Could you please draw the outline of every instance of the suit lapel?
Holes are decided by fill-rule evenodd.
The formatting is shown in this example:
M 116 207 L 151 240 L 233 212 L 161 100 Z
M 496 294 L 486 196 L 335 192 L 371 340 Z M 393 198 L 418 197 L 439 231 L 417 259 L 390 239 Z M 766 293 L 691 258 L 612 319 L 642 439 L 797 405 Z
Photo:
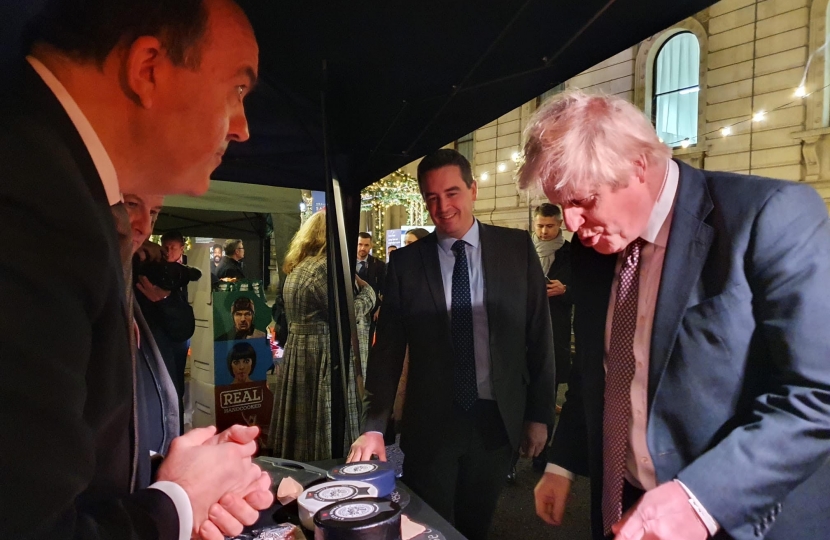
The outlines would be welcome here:
M 444 328 L 449 328 L 449 319 L 447 311 L 447 305 L 437 250 L 439 249 L 437 241 L 437 235 L 432 233 L 414 244 L 419 248 L 427 280 L 439 318 Z
M 649 370 L 648 400 L 650 406 L 672 351 L 691 293 L 699 281 L 714 235 L 714 229 L 703 221 L 714 207 L 702 173 L 678 161 L 680 176 L 662 272 L 652 331 Z
M 506 279 L 503 279 L 499 273 L 501 266 L 499 263 L 497 254 L 499 251 L 495 246 L 494 230 L 489 226 L 479 223 L 480 244 L 484 287 L 484 298 L 487 311 L 490 342 L 492 347 L 493 341 L 493 337 L 497 334 L 498 322 L 496 317 L 499 312 L 496 301 L 499 293 L 499 284 L 503 282 L 510 282 Z

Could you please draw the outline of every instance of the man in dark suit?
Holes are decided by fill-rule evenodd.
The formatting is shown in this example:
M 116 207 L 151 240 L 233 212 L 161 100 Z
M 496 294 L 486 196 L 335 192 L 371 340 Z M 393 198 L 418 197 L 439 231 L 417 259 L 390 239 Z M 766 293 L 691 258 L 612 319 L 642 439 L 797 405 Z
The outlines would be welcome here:
M 372 236 L 368 233 L 364 232 L 360 232 L 358 236 L 357 262 L 356 266 L 357 274 L 373 288 L 378 296 L 381 294 L 387 264 L 371 255 L 372 243 Z
M 136 300 L 133 313 L 138 336 L 135 361 L 136 383 L 135 387 L 139 458 L 136 467 L 136 487 L 141 490 L 151 485 L 161 458 L 168 453 L 172 440 L 180 434 L 180 403 L 172 376 L 169 372 L 161 349 L 158 345 L 152 323 L 145 318 L 145 308 L 152 310 L 154 303 L 163 302 L 163 296 L 169 297 L 170 292 L 150 283 L 145 276 L 135 276 Z M 135 260 L 161 260 L 163 254 L 157 245 L 148 241 L 163 204 L 163 196 L 141 196 L 133 194 L 122 194 L 127 210 L 132 236 L 133 256 Z
M 242 240 L 236 239 L 232 239 L 225 242 L 224 249 L 225 254 L 216 269 L 216 277 L 220 280 L 226 278 L 245 279 L 242 260 L 244 259 L 245 249 Z
M 0 523 L 1 538 L 188 538 L 197 534 L 207 539 L 236 534 L 272 501 L 266 475 L 250 462 L 257 430 L 238 427 L 215 436 L 215 428 L 197 429 L 175 440 L 150 489 L 139 489 L 137 469 L 141 455 L 136 422 L 135 340 L 129 260 L 131 253 L 129 222 L 120 194 L 203 193 L 227 143 L 248 138 L 242 99 L 256 72 L 258 52 L 250 25 L 239 8 L 226 0 L 194 0 L 189 4 L 144 0 L 54 1 L 30 31 L 30 56 L 4 71 L 7 81 L 0 98 L 0 227 L 13 232 L 22 245 L 17 257 L 0 261 L 0 286 L 6 307 L 36 304 L 36 310 L 0 309 L 0 361 L 4 375 L 0 380 L 0 499 L 8 509 Z M 45 263 L 59 259 L 60 269 Z M 36 377 L 36 385 L 20 383 Z
M 156 345 L 163 359 L 176 390 L 179 412 L 179 425 L 183 427 L 183 400 L 185 388 L 185 372 L 189 341 L 195 330 L 195 318 L 193 310 L 188 301 L 187 285 L 166 290 L 150 282 L 147 276 L 139 275 L 135 281 L 135 299 L 142 312 L 142 317 L 151 331 Z M 168 263 L 186 265 L 187 257 L 184 253 L 184 237 L 177 231 L 168 231 L 161 236 L 161 245 L 163 255 Z M 147 240 L 153 230 L 144 230 L 144 220 L 138 226 Z M 152 208 L 154 223 L 162 208 Z M 134 232 L 138 225 L 133 224 Z
M 526 455 L 537 456 L 546 442 L 546 425 L 553 422 L 554 359 L 550 320 L 541 268 L 527 232 L 481 224 L 472 215 L 477 189 L 468 161 L 456 151 L 444 149 L 424 157 L 418 168 L 418 183 L 437 231 L 422 240 L 394 252 L 387 268 L 383 307 L 379 318 L 377 341 L 369 356 L 363 433 L 352 446 L 348 461 L 367 460 L 374 454 L 386 459 L 382 433 L 391 414 L 407 346 L 409 350 L 408 379 L 402 417 L 401 446 L 405 453 L 404 478 L 407 484 L 466 537 L 476 540 L 486 537 L 500 491 L 504 485 L 513 450 L 521 445 Z
M 825 326 L 830 316 L 830 224 L 824 202 L 810 186 L 756 177 L 698 170 L 671 159 L 671 150 L 660 142 L 649 121 L 634 106 L 618 98 L 572 92 L 541 108 L 529 125 L 520 183 L 526 186 L 540 180 L 549 200 L 562 205 L 566 224 L 580 236 L 572 250 L 572 278 L 575 310 L 576 357 L 567 397 L 553 441 L 547 471 L 535 490 L 537 513 L 551 524 L 560 524 L 573 473 L 591 476 L 593 538 L 677 540 L 713 538 L 806 540 L 826 536 L 830 523 L 830 366 L 830 341 Z
M 358 244 L 356 266 L 357 273 L 359 277 L 370 285 L 374 289 L 376 296 L 376 302 L 375 307 L 369 315 L 370 319 L 370 325 L 368 342 L 370 346 L 373 341 L 376 328 L 376 321 L 378 312 L 381 302 L 382 289 L 386 271 L 386 264 L 380 260 L 371 255 L 372 245 L 372 236 L 368 233 L 364 232 L 360 232 L 358 236 Z
M 547 203 L 543 203 L 533 211 L 533 243 L 540 260 L 546 279 L 546 290 L 551 318 L 554 343 L 556 367 L 556 380 L 554 390 L 556 396 L 561 386 L 567 382 L 571 367 L 571 342 L 572 296 L 568 287 L 571 283 L 570 244 L 564 237 L 562 230 L 562 214 L 558 206 Z M 534 468 L 544 469 L 547 463 L 547 445 L 545 450 L 533 460 Z M 548 427 L 548 442 L 551 439 L 554 427 L 552 423 Z M 560 412 L 558 404 L 556 410 Z

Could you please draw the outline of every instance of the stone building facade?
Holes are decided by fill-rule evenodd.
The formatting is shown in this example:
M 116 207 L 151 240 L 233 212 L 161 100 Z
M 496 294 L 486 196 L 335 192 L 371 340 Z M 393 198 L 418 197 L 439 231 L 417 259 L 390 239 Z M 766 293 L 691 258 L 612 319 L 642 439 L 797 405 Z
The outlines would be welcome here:
M 725 0 L 627 49 L 565 82 L 560 88 L 573 88 L 618 95 L 634 103 L 649 116 L 660 106 L 654 97 L 657 90 L 655 63 L 668 42 L 682 33 L 694 36 L 699 47 L 698 87 L 680 91 L 697 96 L 696 134 L 674 149 L 675 157 L 704 169 L 740 172 L 810 183 L 830 202 L 830 62 L 821 51 L 814 56 L 804 82 L 805 97 L 796 95 L 810 54 L 823 46 L 827 37 L 828 0 Z M 513 157 L 520 149 L 521 134 L 530 116 L 548 95 L 542 95 L 473 132 L 473 169 L 479 181 L 479 198 L 474 206 L 477 217 L 483 222 L 527 229 L 530 207 L 542 201 L 518 192 L 514 184 L 515 163 Z

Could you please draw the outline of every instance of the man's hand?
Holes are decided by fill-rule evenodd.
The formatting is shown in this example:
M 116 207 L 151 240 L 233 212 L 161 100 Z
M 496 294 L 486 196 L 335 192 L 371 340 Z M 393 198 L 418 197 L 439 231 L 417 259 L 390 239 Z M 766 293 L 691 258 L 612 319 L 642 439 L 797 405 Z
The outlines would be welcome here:
M 381 461 L 386 461 L 385 447 L 383 437 L 380 433 L 374 432 L 369 432 L 362 434 L 352 445 L 347 460 L 348 463 L 359 461 L 370 461 L 373 454 L 378 456 Z
M 546 287 L 547 297 L 559 296 L 565 293 L 566 289 L 565 285 L 558 280 L 553 280 L 548 282 Z
M 142 275 L 138 277 L 136 284 L 136 288 L 146 297 L 152 302 L 158 302 L 167 298 L 172 292 L 163 289 L 151 283 L 147 278 L 148 277 Z
M 612 527 L 616 540 L 706 540 L 709 536 L 709 532 L 690 504 L 688 495 L 678 483 L 671 481 L 647 492 L 634 507 L 627 512 L 619 522 Z
M 546 472 L 539 481 L 534 490 L 534 494 L 536 510 L 537 515 L 547 523 L 556 526 L 561 525 L 564 514 L 565 507 L 571 486 L 571 480 L 560 475 Z
M 524 435 L 520 450 L 523 457 L 535 457 L 539 455 L 547 443 L 547 425 L 536 422 L 524 422 Z
M 140 261 L 150 261 L 159 262 L 166 261 L 166 255 L 164 249 L 156 243 L 146 240 L 138 249 L 135 254 L 138 256 Z
M 184 489 L 188 496 L 193 510 L 193 534 L 201 536 L 205 540 L 222 540 L 222 535 L 235 536 L 241 533 L 243 524 L 252 524 L 258 516 L 257 511 L 252 511 L 250 500 L 243 504 L 238 500 L 250 495 L 259 507 L 267 501 L 255 493 L 260 492 L 265 482 L 260 469 L 251 462 L 251 457 L 257 450 L 256 444 L 252 439 L 244 443 L 240 442 L 250 438 L 251 433 L 239 430 L 217 436 L 215 427 L 195 429 L 173 440 L 168 454 L 158 472 L 157 479 L 175 482 Z M 220 499 L 228 506 L 219 505 Z M 253 429 L 254 437 L 258 431 Z

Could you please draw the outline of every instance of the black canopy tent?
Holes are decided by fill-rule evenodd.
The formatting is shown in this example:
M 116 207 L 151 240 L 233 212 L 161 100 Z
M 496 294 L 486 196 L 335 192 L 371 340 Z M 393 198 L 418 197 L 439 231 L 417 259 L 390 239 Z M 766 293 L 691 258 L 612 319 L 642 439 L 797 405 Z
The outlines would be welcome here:
M 238 0 L 250 17 L 260 45 L 260 83 L 246 101 L 251 140 L 231 147 L 213 177 L 221 180 L 326 191 L 328 200 L 331 319 L 332 331 L 333 381 L 345 379 L 338 358 L 344 358 L 352 328 L 350 275 L 355 255 L 351 241 L 358 231 L 360 189 L 413 160 L 468 133 L 595 64 L 714 3 L 714 0 L 517 0 L 396 2 L 387 0 L 284 2 Z M 0 7 L 3 23 L 13 30 L 45 0 L 12 0 Z M 333 388 L 334 456 L 340 456 L 344 421 L 341 388 Z M 5 54 L 15 48 L 10 31 L 0 38 Z
M 341 331 L 332 333 L 333 381 L 345 381 L 346 370 L 340 367 L 354 329 L 350 281 L 355 256 L 352 244 L 359 224 L 359 190 L 396 169 L 476 129 L 587 68 L 709 6 L 714 0 L 587 0 L 573 1 L 527 0 L 394 2 L 370 0 L 355 3 L 324 0 L 274 4 L 257 0 L 239 0 L 255 27 L 260 47 L 260 86 L 248 100 L 251 141 L 231 147 L 215 176 L 220 179 L 326 190 L 328 203 L 331 326 Z M 333 388 L 333 455 L 340 456 L 344 423 L 342 388 Z M 359 364 L 354 362 L 358 386 L 363 387 Z

